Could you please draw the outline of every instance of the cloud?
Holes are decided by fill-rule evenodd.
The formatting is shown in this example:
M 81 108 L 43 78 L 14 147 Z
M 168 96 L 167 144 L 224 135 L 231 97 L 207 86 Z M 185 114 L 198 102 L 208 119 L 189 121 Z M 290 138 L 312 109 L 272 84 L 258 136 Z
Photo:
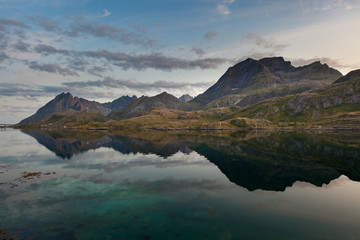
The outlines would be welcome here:
M 35 85 L 31 85 L 19 83 L 0 83 L 0 96 L 27 96 L 34 97 L 48 95 L 46 96 L 51 96 L 55 93 L 61 92 L 60 88 L 56 87 L 54 87 L 48 88 Z
M 16 36 L 20 38 L 25 38 L 25 35 L 23 29 L 26 29 L 31 28 L 22 22 L 9 19 L 0 18 L 0 50 L 6 50 L 8 46 L 11 41 L 13 36 Z M 3 52 L 0 57 L 0 61 L 3 61 L 7 55 Z M 12 31 L 12 32 L 8 31 L 10 27 L 14 27 L 17 28 Z M 13 47 L 21 47 L 18 43 L 18 45 L 14 44 Z M 25 44 L 22 44 L 22 47 L 25 48 Z
M 114 90 L 119 90 L 125 94 L 128 94 L 130 90 L 137 93 L 144 92 L 152 92 L 157 93 L 160 91 L 177 91 L 192 90 L 195 88 L 208 88 L 213 82 L 179 82 L 165 81 L 141 82 L 129 80 L 116 79 L 109 77 L 107 77 L 101 80 L 89 81 L 74 81 L 64 82 L 59 86 L 55 86 L 18 83 L 0 83 L 0 96 L 12 96 L 35 97 L 51 97 L 62 92 L 71 92 L 78 95 L 96 98 L 114 98 L 119 91 Z
M 306 12 L 319 11 L 330 11 L 336 9 L 343 9 L 350 10 L 357 6 L 358 5 L 358 1 L 354 0 L 325 0 L 327 1 L 321 0 L 315 0 L 308 1 L 310 0 L 303 0 L 299 1 L 299 3 L 300 7 Z
M 180 88 L 199 87 L 206 87 L 211 84 L 207 82 L 196 82 L 192 83 L 184 82 L 157 81 L 150 83 L 142 82 L 127 80 L 123 80 L 115 79 L 107 76 L 104 80 L 90 81 L 82 82 L 84 81 L 73 82 L 69 82 L 63 83 L 64 86 L 75 88 L 100 87 L 99 88 L 103 87 L 112 88 L 126 88 L 138 90 L 145 89 L 176 89 Z
M 42 54 L 46 56 L 52 54 L 62 54 L 67 56 L 78 57 L 86 57 L 96 59 L 104 59 L 115 66 L 117 66 L 125 70 L 131 69 L 140 70 L 153 69 L 167 71 L 177 70 L 210 69 L 215 69 L 220 65 L 225 63 L 230 60 L 223 58 L 206 58 L 194 60 L 186 60 L 174 57 L 165 56 L 159 53 L 136 55 L 119 52 L 111 52 L 106 50 L 90 51 L 72 51 L 61 49 L 57 49 L 51 46 L 43 45 L 39 45 L 34 48 L 36 52 Z
M 112 14 L 108 9 L 104 9 L 103 12 L 104 13 L 93 15 L 84 15 L 80 18 L 86 19 L 90 19 L 103 18 L 111 15 Z
M 203 49 L 201 48 L 199 48 L 193 47 L 191 51 L 196 53 L 199 57 L 202 57 L 205 53 Z
M 69 29 L 65 29 L 61 28 L 60 24 L 57 22 L 45 17 L 29 17 L 33 22 L 41 27 L 45 30 L 49 32 L 53 32 L 58 33 L 64 36 L 76 38 L 82 35 L 87 36 L 91 36 L 99 38 L 106 38 L 115 41 L 120 42 L 126 45 L 139 45 L 148 48 L 157 46 L 157 41 L 148 38 L 142 34 L 137 33 L 129 31 L 125 28 L 121 28 L 105 24 L 101 24 L 96 22 L 90 22 L 87 18 L 79 17 L 75 20 L 70 23 Z M 111 14 L 108 10 L 105 9 L 104 14 L 96 17 L 105 17 Z
M 21 106 L 5 105 L 1 105 L 0 108 L 0 112 L 4 112 L 8 114 L 9 112 L 14 113 L 27 113 L 29 112 L 29 108 L 33 107 L 32 106 L 26 105 Z
M 9 56 L 2 52 L 0 52 L 0 63 L 10 58 Z
M 223 4 L 219 4 L 217 7 L 218 14 L 219 13 L 222 15 L 227 16 L 231 13 L 228 7 L 229 6 L 227 6 Z
M 35 52 L 36 52 L 46 56 L 48 55 L 55 54 L 70 55 L 72 55 L 70 54 L 75 52 L 73 52 L 68 50 L 60 49 L 60 50 L 55 48 L 55 47 L 47 45 L 41 44 L 40 44 L 34 47 L 36 48 L 34 48 Z
M 275 51 L 281 51 L 285 49 L 285 48 L 289 46 L 288 44 L 278 44 L 274 39 L 270 38 L 266 38 L 257 33 L 256 33 L 251 32 L 247 34 L 246 39 L 247 40 L 253 42 L 258 46 L 265 49 L 271 49 Z
M 210 30 L 208 31 L 207 31 L 204 37 L 204 39 L 210 41 L 211 40 L 218 35 L 218 33 Z
M 78 76 L 80 75 L 76 72 L 68 68 L 64 68 L 62 67 L 58 64 L 39 64 L 39 63 L 35 61 L 31 61 L 29 65 L 29 68 L 35 70 L 42 71 L 50 73 L 58 73 L 64 76 Z
M 317 57 L 313 58 L 306 59 L 302 58 L 291 58 L 290 61 L 291 61 L 293 65 L 298 66 L 308 65 L 309 64 L 318 61 L 325 63 L 332 67 L 337 68 L 352 68 L 355 66 L 350 66 L 343 63 L 339 60 L 326 57 Z
M 91 64 L 89 62 L 81 58 L 75 57 L 76 58 L 72 58 L 68 57 L 67 59 L 68 61 L 67 66 L 68 64 L 68 67 L 76 71 L 82 71 L 82 72 L 86 71 L 86 67 Z
M 64 32 L 61 28 L 58 22 L 54 21 L 51 20 L 45 17 L 30 17 L 31 20 L 35 23 L 42 27 L 44 30 L 52 32 L 62 33 Z
M 0 49 L 6 49 L 9 41 L 9 37 L 4 33 L 0 32 Z
M 106 17 L 111 15 L 111 12 L 106 9 L 104 9 L 104 11 L 103 15 L 99 16 L 100 17 Z
M 2 31 L 6 30 L 8 26 L 16 27 L 21 28 L 31 28 L 22 22 L 17 21 L 10 19 L 5 19 L 1 18 L 0 21 L 0 31 Z
M 231 14 L 231 11 L 229 9 L 229 5 L 230 5 L 236 1 L 234 0 L 222 0 L 220 4 L 218 4 L 216 9 L 218 13 L 224 16 L 227 16 Z
M 140 32 L 144 34 L 148 33 L 148 30 L 143 26 L 139 25 L 132 23 L 134 24 L 130 24 L 130 26 L 138 32 Z
M 181 59 L 174 57 L 170 57 L 157 53 L 152 54 L 136 55 L 132 55 L 124 53 L 118 52 L 116 53 L 105 50 L 98 51 L 89 51 L 81 52 L 80 54 L 88 57 L 95 58 L 102 58 L 123 69 L 123 70 L 132 69 L 138 70 L 153 69 L 166 71 L 170 71 L 179 69 L 186 70 L 190 70 L 199 68 L 202 69 L 214 69 L 223 63 L 227 62 L 227 59 L 219 58 L 207 58 L 195 60 L 187 60 Z
M 144 47 L 153 47 L 157 44 L 155 40 L 147 38 L 141 34 L 135 32 L 131 32 L 123 28 L 119 28 L 112 26 L 103 24 L 95 23 L 91 23 L 80 21 L 71 24 L 71 31 L 67 34 L 72 37 L 77 37 L 81 34 L 86 35 L 102 38 L 106 38 L 123 43 L 123 44 L 128 45 L 132 44 L 135 45 L 140 45 Z
M 30 44 L 24 42 L 20 40 L 21 41 L 19 41 L 16 43 L 12 45 L 12 48 L 17 51 L 24 52 L 29 52 L 30 50 Z
M 29 98 L 33 101 L 37 101 L 39 97 L 49 97 L 53 98 L 55 94 L 56 95 L 62 92 L 71 92 L 78 96 L 85 96 L 88 98 L 95 98 L 93 99 L 100 98 L 113 98 L 117 95 L 112 92 L 99 91 L 99 89 L 96 91 L 92 91 L 88 89 L 87 90 L 82 88 L 78 89 L 75 89 L 64 85 L 60 86 L 44 86 L 32 84 L 16 83 L 0 83 L 0 96 L 13 97 L 24 97 Z
M 91 74 L 95 76 L 101 77 L 102 76 L 101 73 L 105 72 L 107 69 L 103 67 L 97 66 L 95 66 L 91 68 L 87 71 L 90 75 Z

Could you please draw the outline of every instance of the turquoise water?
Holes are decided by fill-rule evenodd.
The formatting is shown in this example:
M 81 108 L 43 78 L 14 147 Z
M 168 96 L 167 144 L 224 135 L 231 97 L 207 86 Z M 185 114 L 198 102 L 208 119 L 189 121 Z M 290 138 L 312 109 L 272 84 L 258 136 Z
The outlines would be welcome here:
M 350 134 L 296 133 L 261 133 L 257 134 L 235 133 L 229 136 L 208 136 L 196 133 L 170 135 L 165 133 L 155 140 L 117 135 L 93 134 L 89 136 L 51 132 L 22 132 L 18 130 L 0 131 L 0 239 L 221 239 L 360 239 L 360 149 L 358 136 Z

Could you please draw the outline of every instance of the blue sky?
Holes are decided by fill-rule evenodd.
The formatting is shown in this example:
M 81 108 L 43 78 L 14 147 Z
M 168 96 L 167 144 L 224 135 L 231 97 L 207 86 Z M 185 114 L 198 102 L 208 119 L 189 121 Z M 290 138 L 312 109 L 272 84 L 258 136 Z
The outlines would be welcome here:
M 257 59 L 272 56 L 282 56 L 297 66 L 306 64 L 319 60 L 339 70 L 344 74 L 351 70 L 360 68 L 360 7 L 360 0 L 296 0 L 292 1 L 276 0 L 151 0 L 94 1 L 90 0 L 67 1 L 29 0 L 0 0 L 0 108 L 1 122 L 15 123 L 32 114 L 41 106 L 63 91 L 70 91 L 74 95 L 101 102 L 110 101 L 123 95 L 154 95 L 164 91 L 179 97 L 186 92 L 194 96 L 204 91 L 218 80 L 227 68 L 248 57 Z

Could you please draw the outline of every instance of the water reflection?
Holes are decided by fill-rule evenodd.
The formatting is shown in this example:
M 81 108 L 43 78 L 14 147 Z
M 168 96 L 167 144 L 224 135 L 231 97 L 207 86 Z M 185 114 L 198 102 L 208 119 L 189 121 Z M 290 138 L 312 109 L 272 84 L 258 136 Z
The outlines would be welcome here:
M 359 239 L 360 235 L 360 183 L 348 179 L 358 180 L 360 139 L 357 134 L 315 133 L 240 132 L 235 133 L 215 132 L 163 132 L 119 133 L 46 131 L 22 133 L 16 130 L 0 132 L 0 235 L 0 239 L 106 239 L 251 239 Z
M 155 154 L 165 159 L 178 152 L 189 153 L 194 151 L 216 165 L 227 178 L 232 182 L 251 191 L 258 189 L 277 191 L 283 191 L 297 181 L 307 182 L 317 186 L 321 186 L 343 175 L 355 181 L 360 181 L 360 139 L 358 135 L 350 133 L 331 133 L 298 132 L 294 133 L 282 132 L 241 132 L 231 133 L 177 132 L 147 132 L 125 134 L 116 133 L 109 134 L 98 132 L 83 132 L 49 131 L 45 132 L 31 131 L 22 131 L 33 137 L 41 144 L 61 158 L 70 159 L 76 154 L 103 147 L 110 148 L 123 154 Z M 151 161 L 138 161 L 134 161 L 113 163 L 106 168 L 113 170 L 141 166 L 151 165 L 157 167 L 170 166 L 167 164 L 183 166 L 185 162 Z M 91 165 L 93 169 L 98 165 Z

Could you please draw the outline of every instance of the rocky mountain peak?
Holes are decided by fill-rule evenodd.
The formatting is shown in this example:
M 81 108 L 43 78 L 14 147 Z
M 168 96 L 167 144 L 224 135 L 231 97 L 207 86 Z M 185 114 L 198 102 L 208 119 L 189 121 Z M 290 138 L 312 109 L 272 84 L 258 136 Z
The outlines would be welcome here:
M 190 101 L 194 98 L 188 94 L 185 94 L 183 95 L 179 98 L 180 102 L 181 102 L 185 103 Z
M 62 92 L 62 93 L 56 96 L 55 99 L 73 99 L 73 97 L 71 93 L 70 92 L 64 93 L 66 92 Z
M 277 72 L 281 72 L 279 71 L 285 72 L 289 72 L 294 70 L 295 68 L 296 67 L 292 66 L 290 61 L 285 61 L 283 57 L 270 57 L 268 58 L 264 58 L 259 60 L 259 62 L 263 64 L 271 70 L 269 71 Z
M 167 101 L 174 102 L 179 102 L 179 99 L 172 95 L 166 92 L 162 92 L 162 93 L 155 96 L 153 97 L 156 98 L 160 99 L 165 102 Z
M 62 112 L 70 110 L 81 112 L 96 112 L 108 115 L 111 111 L 111 109 L 105 107 L 101 104 L 97 102 L 93 101 L 89 101 L 85 99 L 81 98 L 75 97 L 70 93 L 65 93 L 63 92 L 55 97 L 55 98 L 39 109 L 36 113 L 29 117 L 21 121 L 20 124 L 22 124 L 40 121 L 51 115 L 55 113 Z

